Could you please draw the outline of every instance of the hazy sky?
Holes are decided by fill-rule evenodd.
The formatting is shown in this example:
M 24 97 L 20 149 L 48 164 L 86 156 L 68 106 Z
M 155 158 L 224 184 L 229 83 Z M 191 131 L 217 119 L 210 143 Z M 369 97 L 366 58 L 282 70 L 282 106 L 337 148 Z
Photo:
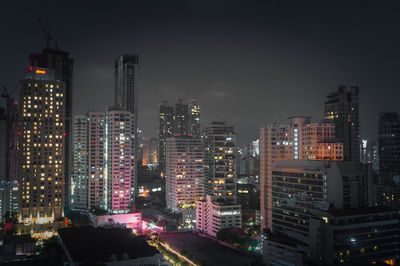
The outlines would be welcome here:
M 37 20 L 38 16 L 51 27 L 59 48 L 69 51 L 75 60 L 74 79 L 74 114 L 84 114 L 88 109 L 103 110 L 106 104 L 112 105 L 114 101 L 114 58 L 123 53 L 139 53 L 139 125 L 146 137 L 157 136 L 158 120 L 158 105 L 164 97 L 173 105 L 176 97 L 197 98 L 201 106 L 201 119 L 202 125 L 214 120 L 226 120 L 235 126 L 241 144 L 257 138 L 260 125 L 273 122 L 285 122 L 286 117 L 296 115 L 311 115 L 316 122 L 322 118 L 324 97 L 341 84 L 356 85 L 360 86 L 361 136 L 376 139 L 378 111 L 400 111 L 400 5 L 393 1 L 220 1 L 152 1 L 110 1 L 106 4 L 99 1 L 1 1 L 0 6 L 0 41 L 1 60 L 0 85 L 15 87 L 28 64 L 27 56 L 32 52 L 39 52 L 46 44 Z

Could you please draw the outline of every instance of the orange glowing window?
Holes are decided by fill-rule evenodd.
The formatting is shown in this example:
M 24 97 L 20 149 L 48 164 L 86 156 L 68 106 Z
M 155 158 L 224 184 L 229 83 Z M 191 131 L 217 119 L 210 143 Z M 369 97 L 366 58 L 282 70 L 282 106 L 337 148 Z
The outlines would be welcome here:
M 48 72 L 46 70 L 40 69 L 36 69 L 35 73 L 38 74 L 45 74 Z

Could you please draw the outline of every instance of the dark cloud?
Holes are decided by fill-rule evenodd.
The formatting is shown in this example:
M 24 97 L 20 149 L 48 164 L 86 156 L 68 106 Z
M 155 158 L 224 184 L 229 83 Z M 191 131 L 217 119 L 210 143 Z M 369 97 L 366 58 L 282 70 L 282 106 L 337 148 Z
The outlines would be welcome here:
M 115 57 L 123 53 L 138 53 L 140 57 L 140 89 L 139 124 L 146 136 L 155 136 L 158 125 L 157 111 L 160 101 L 166 97 L 172 105 L 177 97 L 197 98 L 202 108 L 202 123 L 218 120 L 226 120 L 235 125 L 242 143 L 258 137 L 258 127 L 264 123 L 281 122 L 289 115 L 311 115 L 316 121 L 322 118 L 324 98 L 328 92 L 335 90 L 339 84 L 359 85 L 361 93 L 361 127 L 363 137 L 375 138 L 378 111 L 399 110 L 398 100 L 400 96 L 398 71 L 400 62 L 400 27 L 399 6 L 396 1 L 167 1 L 143 1 L 114 1 L 107 3 L 96 1 L 5 1 L 0 8 L 0 49 L 2 53 L 1 76 L 0 83 L 13 88 L 21 77 L 29 54 L 42 48 L 45 41 L 36 20 L 38 16 L 53 28 L 54 36 L 60 48 L 70 51 L 75 61 L 74 114 L 82 114 L 90 108 L 101 110 L 107 104 L 113 104 L 114 90 L 113 66 Z

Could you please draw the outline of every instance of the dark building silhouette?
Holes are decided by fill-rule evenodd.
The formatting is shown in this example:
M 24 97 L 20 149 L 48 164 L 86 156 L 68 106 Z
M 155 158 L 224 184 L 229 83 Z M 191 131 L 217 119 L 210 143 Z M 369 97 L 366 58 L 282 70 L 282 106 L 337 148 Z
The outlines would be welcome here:
M 329 94 L 325 103 L 325 119 L 327 122 L 335 124 L 335 132 L 337 141 L 344 144 L 344 161 L 352 161 L 358 163 L 360 160 L 360 146 L 359 123 L 359 88 L 355 86 L 347 87 L 349 86 L 339 86 L 338 91 Z

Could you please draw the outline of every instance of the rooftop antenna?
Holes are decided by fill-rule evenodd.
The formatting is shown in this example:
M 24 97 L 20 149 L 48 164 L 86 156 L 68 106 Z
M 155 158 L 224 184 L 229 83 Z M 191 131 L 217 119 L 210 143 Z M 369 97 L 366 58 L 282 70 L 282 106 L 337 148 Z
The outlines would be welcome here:
M 46 46 L 48 50 L 50 48 L 50 44 L 53 39 L 53 37 L 51 35 L 51 31 L 50 27 L 47 26 L 43 24 L 40 18 L 38 18 L 38 21 L 44 34 L 46 42 Z

